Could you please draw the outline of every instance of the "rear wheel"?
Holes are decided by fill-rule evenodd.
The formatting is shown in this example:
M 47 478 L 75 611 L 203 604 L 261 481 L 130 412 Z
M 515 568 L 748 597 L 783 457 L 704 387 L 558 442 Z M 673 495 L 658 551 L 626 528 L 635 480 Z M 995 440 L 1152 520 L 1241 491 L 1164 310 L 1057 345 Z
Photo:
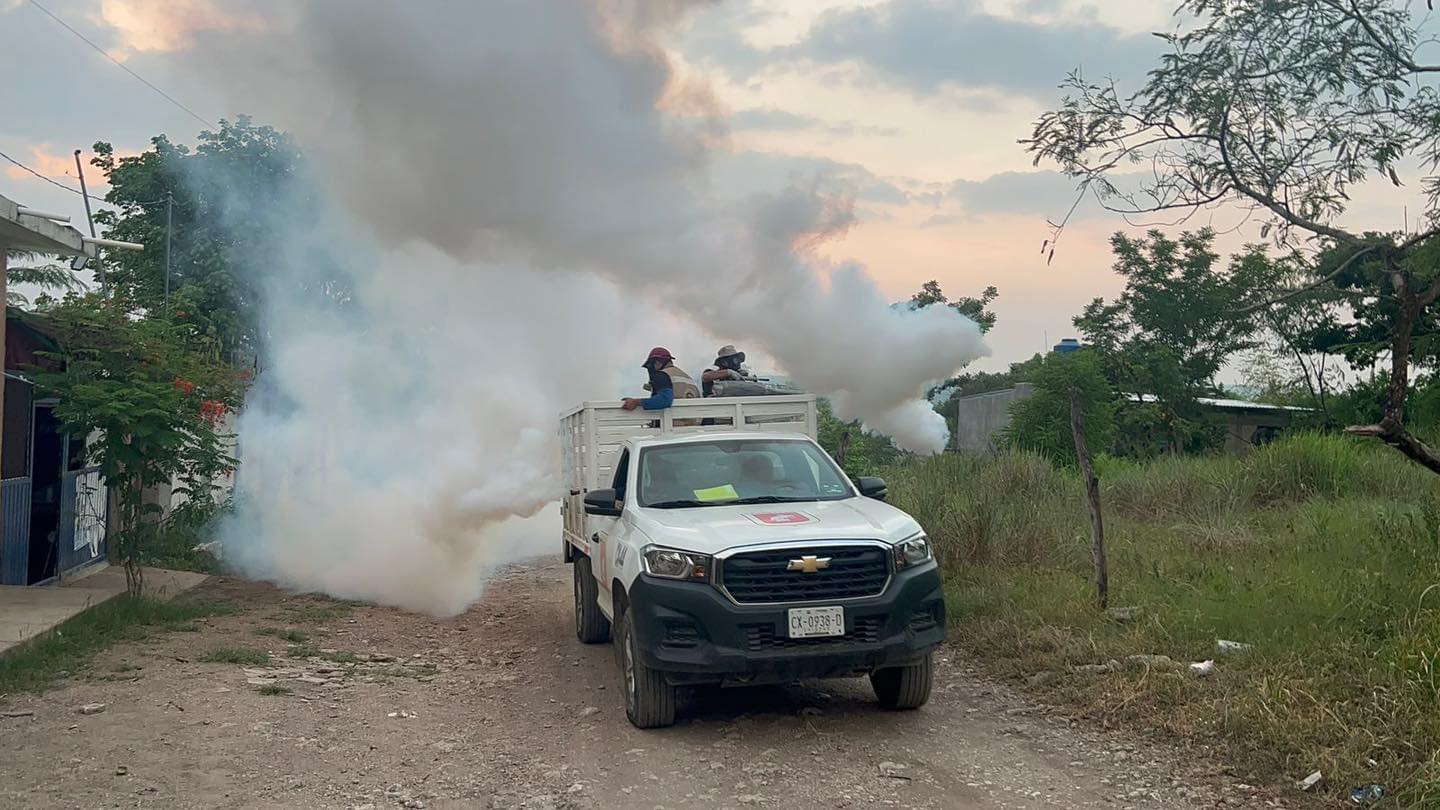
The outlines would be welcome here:
M 626 716 L 635 727 L 645 729 L 668 727 L 674 723 L 676 711 L 676 689 L 667 682 L 662 674 L 646 667 L 636 655 L 634 635 L 627 615 L 620 614 L 617 624 L 617 637 L 626 697 Z
M 611 627 L 609 621 L 601 611 L 598 604 L 598 585 L 593 576 L 590 559 L 586 556 L 577 556 L 572 566 L 574 582 L 574 612 L 577 637 L 582 643 L 591 644 L 607 641 L 610 637 Z
M 871 683 L 881 707 L 892 710 L 906 710 L 919 708 L 927 702 L 931 693 L 932 677 L 932 656 L 928 654 L 920 661 L 909 665 L 878 670 L 869 675 Z

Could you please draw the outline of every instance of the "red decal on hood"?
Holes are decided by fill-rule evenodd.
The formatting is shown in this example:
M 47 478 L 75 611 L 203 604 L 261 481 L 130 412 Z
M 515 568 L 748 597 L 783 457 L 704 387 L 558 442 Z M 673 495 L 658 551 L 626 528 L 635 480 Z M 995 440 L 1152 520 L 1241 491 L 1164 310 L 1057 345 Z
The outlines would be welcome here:
M 796 512 L 776 512 L 772 513 L 758 513 L 750 516 L 757 521 L 767 525 L 792 525 L 812 522 L 813 518 L 805 514 Z

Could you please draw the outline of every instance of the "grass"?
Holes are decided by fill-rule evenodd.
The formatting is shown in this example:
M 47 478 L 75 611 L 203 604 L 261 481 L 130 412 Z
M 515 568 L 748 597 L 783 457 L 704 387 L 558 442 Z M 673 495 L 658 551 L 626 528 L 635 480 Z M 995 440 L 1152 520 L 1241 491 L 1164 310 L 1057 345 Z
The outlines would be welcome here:
M 1251 779 L 1286 783 L 1319 769 L 1338 796 L 1354 785 L 1383 782 L 1396 808 L 1440 805 L 1440 479 L 1378 444 L 1321 436 L 1297 436 L 1246 456 L 1166 459 L 1140 464 L 1103 459 L 1100 468 L 1107 526 L 1112 605 L 1143 607 L 1137 621 L 1118 624 L 1096 610 L 1090 574 L 1088 525 L 1079 477 L 1032 456 L 1008 455 L 986 461 L 950 456 L 913 463 L 890 474 L 892 501 L 925 524 L 945 567 L 954 638 L 995 672 L 1021 680 L 1043 670 L 1062 673 L 1049 694 L 1107 722 L 1160 731 L 1223 748 Z M 1162 653 L 1183 662 L 1217 659 L 1218 673 L 1207 679 L 1132 669 L 1102 676 L 1070 674 L 1069 666 L 1118 659 L 1137 653 Z M 1217 638 L 1249 643 L 1254 650 L 1238 657 L 1216 654 Z
M 328 662 L 340 664 L 352 664 L 361 663 L 362 659 L 355 654 L 347 651 L 327 652 L 317 651 L 316 656 Z
M 120 596 L 95 607 L 59 625 L 51 632 L 0 657 L 0 695 L 43 692 L 68 675 L 84 674 L 89 671 L 91 658 L 116 643 L 138 641 L 160 633 L 180 630 L 194 623 L 196 619 L 232 613 L 237 609 L 230 603 L 200 600 L 181 600 L 163 602 L 143 597 Z
M 354 603 L 338 601 L 328 602 L 309 602 L 301 604 L 288 605 L 283 608 L 284 618 L 292 624 L 321 624 L 348 616 L 354 607 Z
M 257 690 L 258 694 L 265 696 L 283 696 L 292 694 L 291 688 L 276 684 L 261 685 Z
M 352 664 L 361 663 L 362 659 L 354 653 L 346 651 L 324 650 L 312 644 L 302 643 L 289 647 L 286 654 L 289 658 L 302 659 L 317 658 L 327 662 L 339 664 Z
M 268 652 L 251 648 L 235 646 L 214 647 L 196 659 L 203 663 L 215 663 L 257 666 L 269 663 L 270 657 Z
M 287 629 L 283 630 L 271 627 L 260 628 L 255 631 L 256 635 L 275 637 L 293 644 L 305 644 L 308 640 L 308 636 L 304 633 L 300 631 L 292 629 Z

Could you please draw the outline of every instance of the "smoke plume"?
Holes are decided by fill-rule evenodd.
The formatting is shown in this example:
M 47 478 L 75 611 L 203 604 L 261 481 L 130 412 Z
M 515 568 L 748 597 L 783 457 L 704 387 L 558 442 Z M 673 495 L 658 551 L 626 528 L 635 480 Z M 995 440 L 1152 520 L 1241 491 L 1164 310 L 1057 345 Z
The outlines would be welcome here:
M 274 7 L 269 28 L 201 41 L 195 65 L 235 105 L 294 133 L 313 164 L 313 184 L 296 197 L 317 210 L 250 212 L 272 226 L 281 260 L 262 267 L 268 344 L 261 381 L 240 422 L 240 513 L 228 528 L 227 551 L 247 572 L 292 586 L 440 613 L 460 611 L 479 594 L 487 569 L 520 553 L 559 551 L 559 521 L 517 525 L 560 495 L 556 423 L 564 406 L 638 392 L 642 354 L 653 344 L 669 345 L 695 375 L 722 341 L 770 358 L 797 383 L 831 400 L 841 418 L 856 418 L 910 450 L 937 453 L 947 440 L 944 422 L 921 398 L 927 384 L 946 378 L 985 351 L 976 324 L 946 308 L 894 309 L 860 266 L 822 262 L 811 249 L 853 224 L 847 202 L 794 187 L 739 201 L 714 193 L 706 156 L 724 145 L 723 119 L 703 87 L 677 75 L 662 44 L 694 2 L 656 0 L 549 0 L 359 4 L 333 0 L 307 0 Z M 351 288 L 347 306 L 337 309 L 283 291 L 318 255 L 343 268 Z

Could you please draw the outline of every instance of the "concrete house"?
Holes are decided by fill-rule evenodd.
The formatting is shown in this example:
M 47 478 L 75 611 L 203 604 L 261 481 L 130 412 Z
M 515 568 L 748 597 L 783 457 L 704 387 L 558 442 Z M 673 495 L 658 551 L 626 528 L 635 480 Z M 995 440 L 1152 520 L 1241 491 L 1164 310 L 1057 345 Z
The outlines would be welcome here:
M 3 412 L 0 422 L 0 585 L 32 585 L 50 581 L 104 558 L 109 493 L 97 470 L 84 465 L 86 439 L 65 434 L 54 414 L 57 401 L 38 398 L 33 384 L 23 369 L 46 364 L 42 354 L 57 348 L 38 322 L 14 313 L 0 320 L 4 349 L 4 372 L 0 388 Z M 63 256 L 95 256 L 95 245 L 74 229 L 57 223 L 66 218 L 32 211 L 0 195 L 0 298 L 4 297 L 9 252 L 24 251 Z
M 1010 407 L 1034 394 L 1033 385 L 1021 383 L 1013 388 L 953 399 L 957 420 L 951 446 L 953 450 L 976 453 L 993 453 L 997 450 L 999 434 L 1010 422 Z M 1235 399 L 1201 398 L 1198 402 L 1207 413 L 1217 416 L 1226 427 L 1226 435 L 1223 447 L 1228 452 L 1241 453 L 1270 441 L 1290 426 L 1297 415 L 1308 410 L 1300 407 L 1272 405 Z M 1127 396 L 1130 402 L 1154 402 L 1154 396 Z

